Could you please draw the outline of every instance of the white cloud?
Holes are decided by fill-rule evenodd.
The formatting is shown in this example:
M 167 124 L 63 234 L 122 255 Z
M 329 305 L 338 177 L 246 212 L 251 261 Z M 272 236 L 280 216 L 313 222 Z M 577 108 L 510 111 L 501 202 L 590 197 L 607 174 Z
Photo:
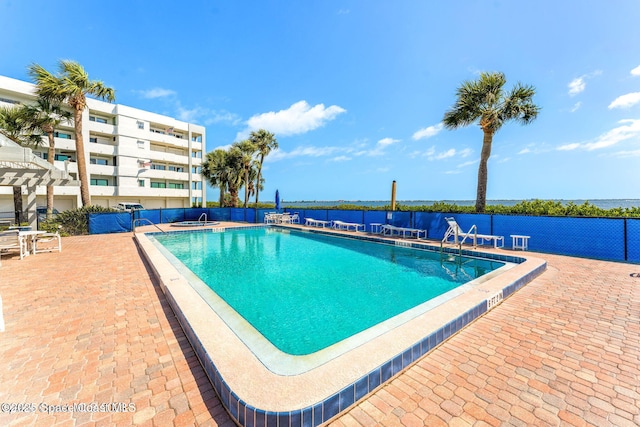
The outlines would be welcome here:
M 608 107 L 609 109 L 618 108 L 628 108 L 640 102 L 640 92 L 635 92 L 627 94 L 617 97 Z
M 570 112 L 572 112 L 572 113 L 578 110 L 581 106 L 581 102 L 576 102 L 572 108 L 571 107 Z
M 139 94 L 144 98 L 149 99 L 153 99 L 171 96 L 176 95 L 175 91 L 169 89 L 159 88 L 155 88 L 147 90 L 134 90 L 134 92 Z
M 595 71 L 581 76 L 572 80 L 568 85 L 569 89 L 569 95 L 574 96 L 584 91 L 586 87 L 586 79 L 594 77 L 602 74 L 602 70 L 595 70 Z
M 330 161 L 339 162 L 351 160 L 351 157 L 346 156 L 342 155 L 340 156 L 335 157 Z
M 414 158 L 419 156 L 424 157 L 431 161 L 437 160 L 441 160 L 454 157 L 460 157 L 464 158 L 469 156 L 473 153 L 473 149 L 467 148 L 461 150 L 457 150 L 453 148 L 441 152 L 437 152 L 435 146 L 431 146 L 430 148 L 422 152 L 418 151 L 414 151 L 409 155 Z
M 308 132 L 324 125 L 346 111 L 341 107 L 334 105 L 325 108 L 324 104 L 318 104 L 312 107 L 307 102 L 303 100 L 290 106 L 288 109 L 275 112 L 270 112 L 254 115 L 246 121 L 247 128 L 237 135 L 238 140 L 246 138 L 252 130 L 265 129 L 273 133 L 278 137 L 283 136 L 300 134 Z
M 634 120 L 628 119 L 617 122 L 621 125 L 599 136 L 594 142 L 578 143 L 573 143 L 567 144 L 557 147 L 557 150 L 564 151 L 568 151 L 578 149 L 585 149 L 589 151 L 596 150 L 612 146 L 629 139 L 636 137 L 640 137 L 640 120 Z
M 456 150 L 452 148 L 444 152 L 442 152 L 430 159 L 431 160 L 436 159 L 434 160 L 439 160 L 455 156 L 456 152 Z
M 271 162 L 298 157 L 317 157 L 328 156 L 340 151 L 344 151 L 344 148 L 327 146 L 329 147 L 302 146 L 294 148 L 292 151 L 287 152 L 280 149 L 273 152 L 267 157 L 265 158 L 265 162 Z
M 353 155 L 358 156 L 366 155 L 369 156 L 381 156 L 386 154 L 385 149 L 389 146 L 396 143 L 400 142 L 401 140 L 388 137 L 380 139 L 373 148 L 368 150 L 366 149 L 360 150 L 353 152 Z M 358 148 L 364 147 L 363 145 L 359 143 Z
M 465 157 L 467 157 L 473 153 L 473 150 L 469 148 L 465 148 L 465 149 L 459 151 L 459 155 L 464 158 Z
M 557 150 L 562 151 L 569 151 L 577 149 L 581 147 L 581 144 L 577 143 L 569 143 L 571 144 L 566 144 L 558 147 Z
M 640 150 L 632 150 L 628 151 L 620 151 L 613 154 L 614 156 L 622 158 L 633 157 L 640 157 Z
M 520 155 L 522 154 L 525 154 L 533 152 L 528 148 L 526 148 L 522 149 L 520 152 L 516 153 Z
M 241 119 L 239 115 L 223 110 L 219 111 L 215 110 L 211 110 L 205 115 L 209 117 L 204 120 L 204 125 L 209 125 L 226 122 L 232 125 L 237 125 L 241 123 Z
M 438 123 L 437 125 L 430 126 L 426 128 L 421 129 L 415 132 L 412 137 L 415 140 L 432 137 L 436 135 L 443 129 L 443 125 L 442 123 Z
M 197 118 L 207 115 L 208 110 L 204 109 L 200 107 L 195 107 L 190 109 L 182 107 L 179 103 L 176 108 L 177 110 L 177 118 L 182 121 L 191 122 L 197 122 Z
M 640 65 L 632 69 L 630 73 L 634 76 L 640 76 Z
M 470 161 L 469 161 L 462 163 L 457 166 L 459 168 L 467 167 L 468 166 L 473 165 L 479 162 L 479 159 L 474 160 Z
M 388 138 L 384 138 L 378 141 L 378 145 L 383 146 L 387 146 L 397 142 L 400 142 L 400 140 L 387 137 Z
M 582 92 L 586 88 L 586 84 L 583 77 L 579 77 L 571 81 L 568 86 L 569 88 L 569 94 L 570 96 L 574 96 Z

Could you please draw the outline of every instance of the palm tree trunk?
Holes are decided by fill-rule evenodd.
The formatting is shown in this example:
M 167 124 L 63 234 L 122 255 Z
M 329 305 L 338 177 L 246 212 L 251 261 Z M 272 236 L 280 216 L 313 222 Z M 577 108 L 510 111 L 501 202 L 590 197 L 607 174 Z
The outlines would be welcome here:
M 487 164 L 491 153 L 491 149 L 493 133 L 483 130 L 484 134 L 483 140 L 483 144 L 478 172 L 477 192 L 476 201 L 476 212 L 481 213 L 485 212 L 486 206 L 486 197 L 487 189 L 488 171 Z
M 51 185 L 47 185 L 47 208 L 46 217 L 48 221 L 52 218 L 54 198 L 54 187 Z M 48 160 L 51 165 L 54 165 L 55 157 L 55 143 L 53 130 L 48 133 L 49 148 L 48 151 Z
M 229 191 L 231 198 L 231 207 L 237 207 L 238 201 L 238 189 L 234 187 L 230 187 L 229 190 Z
M 244 207 L 246 210 L 248 203 L 249 195 L 248 190 L 249 192 L 249 174 L 248 169 L 245 169 L 245 190 Z
M 261 173 L 262 165 L 264 160 L 264 156 L 265 155 L 261 154 L 256 183 L 256 199 L 255 197 L 256 208 L 259 201 L 259 196 L 261 177 Z
M 83 109 L 74 108 L 74 113 L 76 156 L 78 172 L 78 178 L 80 181 L 80 186 L 81 198 L 83 206 L 91 205 L 91 200 L 89 188 L 89 178 L 87 172 L 87 165 L 86 161 L 84 143 L 82 135 L 82 115 Z

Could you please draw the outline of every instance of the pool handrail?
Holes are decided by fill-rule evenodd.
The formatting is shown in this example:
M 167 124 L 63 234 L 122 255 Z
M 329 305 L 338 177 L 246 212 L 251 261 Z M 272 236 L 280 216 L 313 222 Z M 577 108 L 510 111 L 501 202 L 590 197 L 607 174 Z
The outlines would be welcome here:
M 207 214 L 205 213 L 203 213 L 199 216 L 198 221 L 199 222 L 203 222 L 202 219 L 203 215 L 204 217 L 204 224 L 208 223 L 207 222 Z
M 151 225 L 152 225 L 162 232 L 162 233 L 166 233 L 167 232 L 163 230 L 154 223 L 147 218 L 137 218 L 132 221 L 132 231 L 135 235 L 136 223 L 136 222 L 143 221 L 145 221 Z

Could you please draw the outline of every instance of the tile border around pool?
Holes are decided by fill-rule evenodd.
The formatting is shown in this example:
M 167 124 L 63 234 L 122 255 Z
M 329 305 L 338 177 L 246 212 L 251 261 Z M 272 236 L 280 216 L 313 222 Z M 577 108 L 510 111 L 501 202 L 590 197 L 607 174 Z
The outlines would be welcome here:
M 161 271 L 163 267 L 156 266 L 153 261 L 154 256 L 146 252 L 148 239 L 136 235 L 136 239 L 156 276 L 173 310 L 223 404 L 235 422 L 243 426 L 315 426 L 328 421 L 388 381 L 471 322 L 489 310 L 489 300 L 493 293 L 472 307 L 433 331 L 423 338 L 345 386 L 319 401 L 284 411 L 271 411 L 266 408 L 259 408 L 244 400 L 234 392 L 217 367 L 202 341 L 195 332 L 194 327 L 174 297 L 172 282 L 180 279 L 168 276 Z M 539 260 L 534 267 L 521 276 L 508 280 L 506 284 L 499 289 L 500 299 L 507 297 L 546 270 L 546 262 Z M 476 256 L 510 262 L 525 262 L 526 258 L 506 255 L 463 250 L 463 255 Z M 376 241 L 387 244 L 394 244 L 387 240 L 375 237 L 348 234 L 343 237 Z M 441 249 L 426 243 L 411 242 L 412 247 L 423 249 Z M 190 232 L 186 230 L 176 230 L 169 233 Z M 317 230 L 309 230 L 326 234 L 336 234 Z M 212 230 L 196 230 L 196 232 L 209 232 Z M 261 228 L 265 226 L 253 226 L 250 228 Z

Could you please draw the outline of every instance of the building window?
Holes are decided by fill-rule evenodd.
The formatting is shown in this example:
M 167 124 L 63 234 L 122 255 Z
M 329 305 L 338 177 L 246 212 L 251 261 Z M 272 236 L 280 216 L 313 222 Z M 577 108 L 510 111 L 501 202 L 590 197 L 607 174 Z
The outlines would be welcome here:
M 54 137 L 65 139 L 71 139 L 71 134 L 58 132 L 54 132 Z
M 0 97 L 0 102 L 3 102 L 13 104 L 19 104 L 19 101 L 14 100 L 6 98 Z
M 138 186 L 141 187 L 145 187 L 145 181 L 141 179 L 142 180 L 138 180 Z
M 164 182 L 157 182 L 151 181 L 151 188 L 166 188 L 166 183 Z
M 200 207 L 202 204 L 202 198 L 200 197 L 192 197 L 192 205 L 196 207 Z
M 90 116 L 89 119 L 91 121 L 99 123 L 107 124 L 107 119 L 100 117 L 94 116 Z
M 170 171 L 179 172 L 184 172 L 184 168 L 179 166 L 168 166 L 168 170 Z
M 144 129 L 144 122 L 140 121 L 137 121 L 137 125 L 138 129 Z
M 162 170 L 162 171 L 166 170 L 166 166 L 164 165 L 152 164 L 151 167 L 151 169 L 158 170 Z
M 90 164 L 101 165 L 108 165 L 108 160 L 99 158 L 90 158 Z
M 202 158 L 202 152 L 200 151 L 192 151 L 192 157 L 195 158 Z
M 169 188 L 178 189 L 184 189 L 184 184 L 182 183 L 169 183 Z
M 89 140 L 92 143 L 96 143 L 98 142 L 97 137 L 90 137 Z
M 195 174 L 201 174 L 201 166 L 192 166 L 192 173 Z
M 201 190 L 202 188 L 202 182 L 200 181 L 196 181 L 192 182 L 192 189 L 197 190 Z
M 200 135 L 193 134 L 191 140 L 194 142 L 202 142 L 202 136 Z
M 61 154 L 56 154 L 54 158 L 54 160 L 59 161 L 64 161 L 68 160 L 73 161 L 69 155 Z M 48 153 L 47 156 L 45 159 L 48 159 Z
M 99 186 L 108 186 L 108 180 L 106 179 L 90 179 L 90 185 Z
M 138 148 L 140 149 L 144 149 L 145 147 L 144 141 L 142 141 L 138 140 L 137 143 Z

